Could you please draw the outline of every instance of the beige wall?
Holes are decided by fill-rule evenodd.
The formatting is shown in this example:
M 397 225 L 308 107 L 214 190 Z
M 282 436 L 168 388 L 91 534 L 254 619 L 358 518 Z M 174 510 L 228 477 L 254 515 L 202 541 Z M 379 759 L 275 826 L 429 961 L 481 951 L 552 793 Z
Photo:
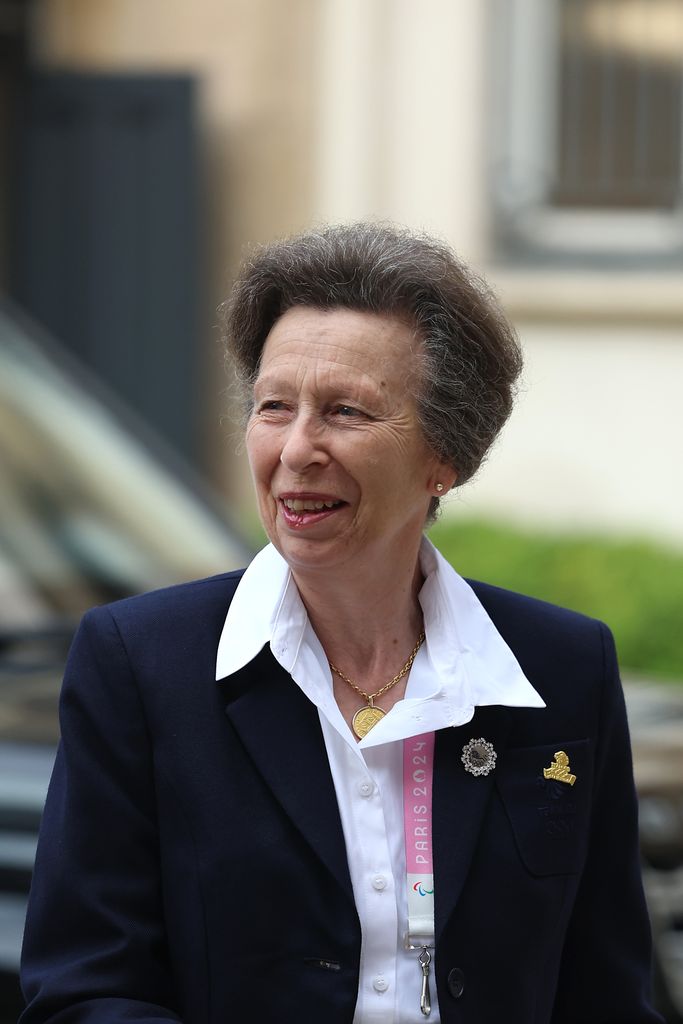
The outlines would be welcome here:
M 479 477 L 451 507 L 517 518 L 525 523 L 639 532 L 683 542 L 683 474 L 679 468 L 683 409 L 676 392 L 683 377 L 683 282 L 679 273 L 628 276 L 532 271 L 513 274 L 491 263 L 488 156 L 492 148 L 488 95 L 491 83 L 491 25 L 485 0 L 261 0 L 42 0 L 36 6 L 35 55 L 43 63 L 74 67 L 186 69 L 199 76 L 200 122 L 205 170 L 206 250 L 207 254 L 206 409 L 207 467 L 230 494 L 246 495 L 244 464 L 230 458 L 235 444 L 219 434 L 221 376 L 213 315 L 243 245 L 293 231 L 316 219 L 388 218 L 444 235 L 459 252 L 487 272 L 519 328 L 528 357 L 525 393 L 500 445 Z
M 320 108 L 316 215 L 332 221 L 370 217 L 393 220 L 446 237 L 465 258 L 476 262 L 484 260 L 487 246 L 487 214 L 485 196 L 485 123 L 482 117 L 486 91 L 486 3 L 481 0 L 364 0 L 322 0 L 319 73 L 321 101 Z
M 462 514 L 482 513 L 545 529 L 556 527 L 648 536 L 661 541 L 683 545 L 683 476 L 678 455 L 683 429 L 680 393 L 683 376 L 683 338 L 679 327 L 668 325 L 563 325 L 550 321 L 519 324 L 526 357 L 524 381 L 515 412 L 479 478 L 450 501 L 450 512 Z

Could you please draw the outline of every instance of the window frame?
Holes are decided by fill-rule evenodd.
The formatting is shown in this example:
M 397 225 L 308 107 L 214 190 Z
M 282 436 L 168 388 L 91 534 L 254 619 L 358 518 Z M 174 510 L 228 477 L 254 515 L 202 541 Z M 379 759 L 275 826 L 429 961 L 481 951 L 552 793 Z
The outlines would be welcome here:
M 491 188 L 494 207 L 494 243 L 499 256 L 520 262 L 593 263 L 608 265 L 683 264 L 683 155 L 681 161 L 681 200 L 673 210 L 580 206 L 562 207 L 552 204 L 551 195 L 557 156 L 555 143 L 559 113 L 559 77 L 557 73 L 560 0 L 491 0 L 494 57 L 491 159 Z

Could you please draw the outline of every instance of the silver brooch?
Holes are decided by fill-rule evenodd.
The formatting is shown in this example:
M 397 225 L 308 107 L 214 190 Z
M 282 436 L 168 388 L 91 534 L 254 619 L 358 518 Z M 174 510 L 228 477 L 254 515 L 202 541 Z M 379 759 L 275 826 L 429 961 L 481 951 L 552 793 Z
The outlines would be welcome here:
M 461 759 L 466 771 L 476 776 L 484 776 L 489 774 L 495 767 L 497 755 L 491 743 L 480 737 L 476 739 L 471 739 L 463 748 Z

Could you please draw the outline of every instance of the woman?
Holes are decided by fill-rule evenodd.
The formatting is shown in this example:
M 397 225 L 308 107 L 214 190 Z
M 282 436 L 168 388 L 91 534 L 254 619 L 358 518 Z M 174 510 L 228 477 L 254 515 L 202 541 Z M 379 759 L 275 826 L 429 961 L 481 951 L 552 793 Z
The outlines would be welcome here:
M 47 1021 L 324 1022 L 654 1022 L 660 1019 L 647 1003 L 649 934 L 639 877 L 635 802 L 626 724 L 613 644 L 606 627 L 584 617 L 457 576 L 422 535 L 445 492 L 471 478 L 508 415 L 521 360 L 514 334 L 482 285 L 437 242 L 387 228 L 360 224 L 306 235 L 263 249 L 244 269 L 227 314 L 230 349 L 248 396 L 246 441 L 261 517 L 271 542 L 243 574 L 233 573 L 117 603 L 86 615 L 71 653 L 62 696 L 63 739 L 47 804 L 29 913 L 24 962 L 25 1024 Z

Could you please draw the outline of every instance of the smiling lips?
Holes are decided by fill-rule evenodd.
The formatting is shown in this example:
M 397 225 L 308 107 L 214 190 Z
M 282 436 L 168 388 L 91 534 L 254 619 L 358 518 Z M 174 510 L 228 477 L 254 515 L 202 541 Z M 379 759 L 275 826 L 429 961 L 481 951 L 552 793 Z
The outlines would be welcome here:
M 286 523 L 291 526 L 300 527 L 312 525 L 328 517 L 346 503 L 337 499 L 318 497 L 299 497 L 287 496 L 279 499 L 280 506 L 283 517 Z

